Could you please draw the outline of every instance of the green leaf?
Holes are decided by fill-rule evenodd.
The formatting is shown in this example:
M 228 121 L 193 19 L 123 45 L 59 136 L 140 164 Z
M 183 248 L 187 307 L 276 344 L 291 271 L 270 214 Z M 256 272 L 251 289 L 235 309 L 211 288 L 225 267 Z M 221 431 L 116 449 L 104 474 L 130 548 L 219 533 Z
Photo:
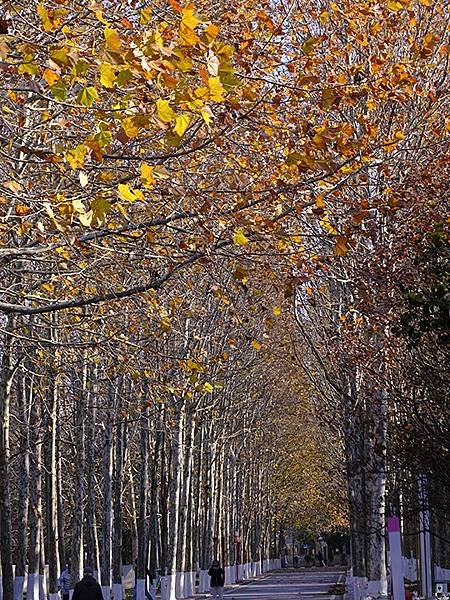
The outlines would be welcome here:
M 87 86 L 80 91 L 77 97 L 78 101 L 86 107 L 90 107 L 98 98 L 98 93 L 95 87 L 91 86 Z
M 64 82 L 60 79 L 50 87 L 51 92 L 53 97 L 57 100 L 64 101 L 67 95 L 67 89 Z
M 104 221 L 105 215 L 109 213 L 111 209 L 111 203 L 107 199 L 103 198 L 97 198 L 91 201 L 91 208 L 95 216 L 99 222 Z

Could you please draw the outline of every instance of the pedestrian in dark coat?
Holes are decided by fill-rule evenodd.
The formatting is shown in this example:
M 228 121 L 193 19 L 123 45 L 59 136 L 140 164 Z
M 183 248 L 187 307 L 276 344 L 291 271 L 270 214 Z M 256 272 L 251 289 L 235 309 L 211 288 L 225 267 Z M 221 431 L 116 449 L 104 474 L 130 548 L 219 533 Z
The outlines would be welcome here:
M 102 590 L 99 584 L 93 576 L 93 569 L 89 566 L 84 567 L 84 575 L 82 579 L 75 585 L 72 600 L 103 600 Z
M 211 594 L 213 599 L 223 600 L 223 590 L 225 578 L 225 574 L 224 569 L 220 567 L 220 561 L 214 560 L 211 567 L 208 572 L 211 579 L 210 584 L 210 588 Z

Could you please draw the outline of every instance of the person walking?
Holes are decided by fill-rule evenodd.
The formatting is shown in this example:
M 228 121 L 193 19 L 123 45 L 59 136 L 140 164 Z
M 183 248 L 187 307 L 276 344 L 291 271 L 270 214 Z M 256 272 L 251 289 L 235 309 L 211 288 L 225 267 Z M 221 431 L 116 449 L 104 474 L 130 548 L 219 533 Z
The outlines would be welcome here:
M 93 568 L 87 565 L 84 569 L 84 577 L 75 585 L 72 600 L 103 600 L 102 590 L 99 584 L 93 576 Z
M 71 564 L 69 560 L 66 567 L 62 572 L 59 579 L 59 587 L 61 594 L 62 600 L 69 600 L 70 587 L 71 583 L 71 573 L 70 575 Z
M 214 560 L 207 574 L 211 577 L 210 583 L 210 587 L 211 595 L 213 599 L 223 600 L 223 591 L 225 578 L 225 574 L 224 569 L 220 567 L 220 561 Z

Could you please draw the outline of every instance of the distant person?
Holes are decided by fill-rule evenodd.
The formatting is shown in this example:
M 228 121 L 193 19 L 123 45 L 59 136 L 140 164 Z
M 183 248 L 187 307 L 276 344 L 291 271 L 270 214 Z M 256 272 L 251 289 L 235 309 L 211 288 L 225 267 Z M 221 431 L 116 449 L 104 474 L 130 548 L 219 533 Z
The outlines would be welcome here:
M 215 599 L 223 600 L 224 583 L 225 579 L 225 574 L 224 569 L 220 567 L 220 561 L 214 560 L 207 574 L 210 576 L 210 589 L 212 598 Z
M 320 550 L 317 554 L 316 559 L 318 568 L 319 567 L 323 567 L 324 565 L 324 560 L 323 555 L 321 551 Z
M 82 579 L 75 585 L 72 600 L 103 600 L 102 590 L 99 584 L 93 576 L 93 568 L 87 565 L 84 569 L 84 575 Z
M 328 565 L 331 566 L 334 564 L 334 558 L 333 549 L 330 547 L 329 546 L 328 553 Z
M 305 561 L 305 565 L 308 569 L 311 566 L 312 562 L 312 557 L 310 553 L 307 553 L 305 556 L 304 563 Z
M 62 572 L 59 579 L 59 587 L 61 594 L 62 600 L 69 600 L 69 596 L 71 583 L 71 564 L 68 560 L 66 567 Z

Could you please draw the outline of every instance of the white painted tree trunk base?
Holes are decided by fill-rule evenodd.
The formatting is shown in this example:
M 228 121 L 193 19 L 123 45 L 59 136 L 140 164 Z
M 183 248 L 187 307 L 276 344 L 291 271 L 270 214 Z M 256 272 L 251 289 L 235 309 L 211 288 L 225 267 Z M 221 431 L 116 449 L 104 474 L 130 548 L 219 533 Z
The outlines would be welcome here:
M 261 563 L 259 560 L 256 564 L 256 571 L 255 575 L 257 576 L 261 575 Z
M 184 573 L 180 572 L 176 572 L 174 576 L 175 580 L 175 598 L 178 598 L 182 599 L 186 597 L 185 595 L 184 586 Z
M 382 599 L 387 598 L 387 580 L 372 580 L 367 582 L 366 588 L 365 595 L 371 598 Z
M 235 566 L 228 566 L 224 568 L 225 572 L 225 585 L 235 584 L 235 576 L 236 570 Z
M 112 594 L 113 600 L 123 600 L 123 588 L 122 584 L 113 583 L 112 590 Z
M 46 581 L 45 575 L 41 574 L 39 576 L 39 596 L 40 600 L 46 600 L 47 596 Z
M 59 600 L 59 594 L 57 593 L 50 593 L 49 596 L 49 600 Z
M 210 578 L 207 571 L 205 570 L 200 570 L 199 592 L 200 593 L 205 593 L 209 592 L 210 588 Z
M 352 579 L 353 585 L 353 600 L 360 600 L 364 597 L 366 593 L 367 581 L 366 577 L 358 577 L 354 576 Z
M 192 572 L 186 572 L 183 574 L 184 578 L 184 598 L 189 598 L 194 595 L 195 591 L 195 573 L 191 571 Z
M 25 578 L 24 576 L 16 576 L 14 580 L 14 584 L 13 593 L 14 600 L 23 600 L 23 594 L 24 590 Z
M 136 596 L 135 600 L 145 600 L 146 596 L 145 595 L 145 579 L 137 579 L 135 584 L 136 592 Z
M 0 574 L 0 600 L 2 600 L 3 596 L 3 590 L 2 581 L 2 577 Z
M 176 592 L 176 588 L 177 574 L 175 573 L 176 574 L 167 576 L 168 586 L 168 593 L 167 600 L 177 600 Z
M 110 600 L 111 596 L 111 590 L 110 586 L 101 586 L 103 598 L 105 600 Z
M 168 580 L 167 576 L 162 576 L 160 581 L 161 585 L 161 600 L 168 600 Z
M 40 583 L 39 581 L 40 577 L 38 573 L 28 573 L 27 580 L 27 600 L 40 600 Z

